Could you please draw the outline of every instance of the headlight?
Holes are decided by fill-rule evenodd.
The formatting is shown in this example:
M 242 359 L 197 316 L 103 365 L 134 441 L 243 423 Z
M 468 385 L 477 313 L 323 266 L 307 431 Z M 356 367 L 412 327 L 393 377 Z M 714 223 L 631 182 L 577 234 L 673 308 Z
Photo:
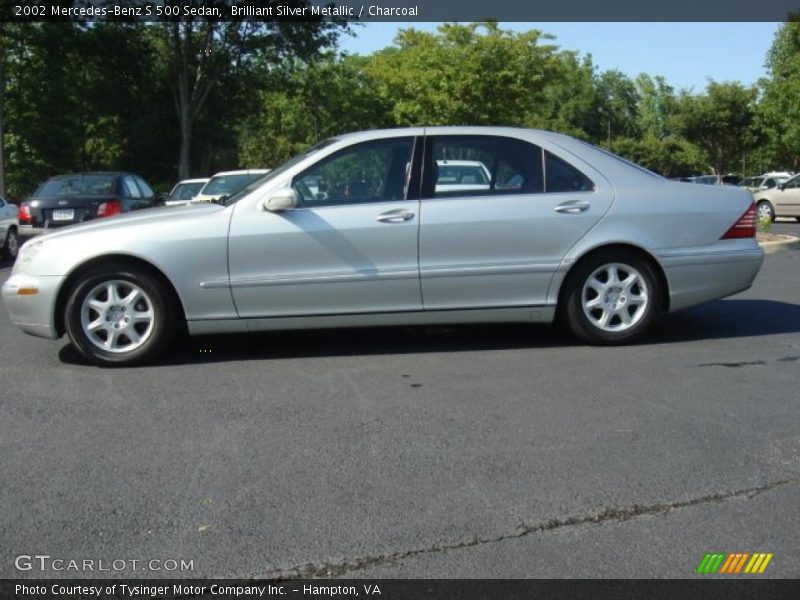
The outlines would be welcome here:
M 14 267 L 22 267 L 31 263 L 36 256 L 40 251 L 44 241 L 28 241 L 21 248 Z

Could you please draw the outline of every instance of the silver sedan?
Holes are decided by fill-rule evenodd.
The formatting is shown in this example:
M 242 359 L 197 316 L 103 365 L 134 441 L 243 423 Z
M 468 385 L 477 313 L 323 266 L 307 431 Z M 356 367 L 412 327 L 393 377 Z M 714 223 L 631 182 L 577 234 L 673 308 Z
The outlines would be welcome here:
M 13 322 L 26 332 L 51 339 L 67 334 L 77 350 L 98 364 L 120 365 L 151 361 L 180 331 L 197 334 L 307 328 L 479 322 L 546 322 L 562 318 L 581 339 L 594 344 L 622 344 L 641 338 L 664 313 L 733 294 L 750 287 L 764 259 L 756 240 L 754 200 L 746 190 L 672 182 L 588 144 L 557 133 L 509 128 L 438 127 L 361 132 L 326 140 L 255 181 L 221 205 L 204 204 L 146 210 L 71 227 L 26 242 L 2 293 Z M 474 182 L 474 173 L 444 167 L 459 161 L 478 166 L 488 181 Z

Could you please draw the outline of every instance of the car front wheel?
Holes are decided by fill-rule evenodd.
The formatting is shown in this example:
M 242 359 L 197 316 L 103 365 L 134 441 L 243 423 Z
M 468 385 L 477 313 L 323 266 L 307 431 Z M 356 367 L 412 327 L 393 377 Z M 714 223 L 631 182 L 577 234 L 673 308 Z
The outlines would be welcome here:
M 569 325 L 574 334 L 590 343 L 611 345 L 632 342 L 648 332 L 660 316 L 662 292 L 660 280 L 650 263 L 637 256 L 626 256 L 621 252 L 606 252 L 594 256 L 582 263 L 568 280 L 564 303 Z
M 66 306 L 65 321 L 68 336 L 80 353 L 96 364 L 111 366 L 126 366 L 151 361 L 169 344 L 175 330 L 175 312 L 171 299 L 157 279 L 142 269 L 124 266 L 119 268 L 105 268 L 81 280 L 73 289 Z

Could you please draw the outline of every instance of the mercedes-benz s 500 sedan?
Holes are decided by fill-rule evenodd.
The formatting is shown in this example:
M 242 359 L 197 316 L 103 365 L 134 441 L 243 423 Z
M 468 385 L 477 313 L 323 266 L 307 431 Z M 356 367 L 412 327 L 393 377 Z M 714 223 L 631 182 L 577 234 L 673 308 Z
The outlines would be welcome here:
M 744 189 L 673 182 L 590 145 L 556 133 L 508 128 L 438 127 L 361 132 L 326 140 L 251 183 L 224 203 L 150 209 L 66 228 L 26 242 L 2 293 L 13 322 L 30 334 L 55 339 L 66 333 L 79 352 L 99 364 L 130 364 L 151 360 L 182 329 L 192 334 L 349 326 L 481 322 L 542 322 L 562 318 L 578 336 L 590 343 L 619 345 L 642 337 L 663 313 L 734 294 L 750 287 L 764 259 L 756 240 L 754 198 Z M 444 161 L 472 161 L 484 165 L 489 174 L 486 186 L 456 186 L 439 182 Z

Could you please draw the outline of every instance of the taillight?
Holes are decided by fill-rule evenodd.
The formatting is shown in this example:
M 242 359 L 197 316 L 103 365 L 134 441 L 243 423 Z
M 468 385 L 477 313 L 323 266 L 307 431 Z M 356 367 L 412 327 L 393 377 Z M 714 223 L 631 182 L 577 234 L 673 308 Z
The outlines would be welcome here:
M 756 235 L 756 207 L 754 202 L 745 212 L 730 228 L 720 239 L 754 238 Z
M 97 217 L 107 217 L 119 214 L 122 212 L 122 205 L 121 201 L 117 200 L 112 200 L 101 203 L 98 207 L 97 212 Z
M 31 221 L 31 215 L 29 206 L 23 203 L 19 208 L 19 213 L 18 218 L 21 223 L 26 223 Z

